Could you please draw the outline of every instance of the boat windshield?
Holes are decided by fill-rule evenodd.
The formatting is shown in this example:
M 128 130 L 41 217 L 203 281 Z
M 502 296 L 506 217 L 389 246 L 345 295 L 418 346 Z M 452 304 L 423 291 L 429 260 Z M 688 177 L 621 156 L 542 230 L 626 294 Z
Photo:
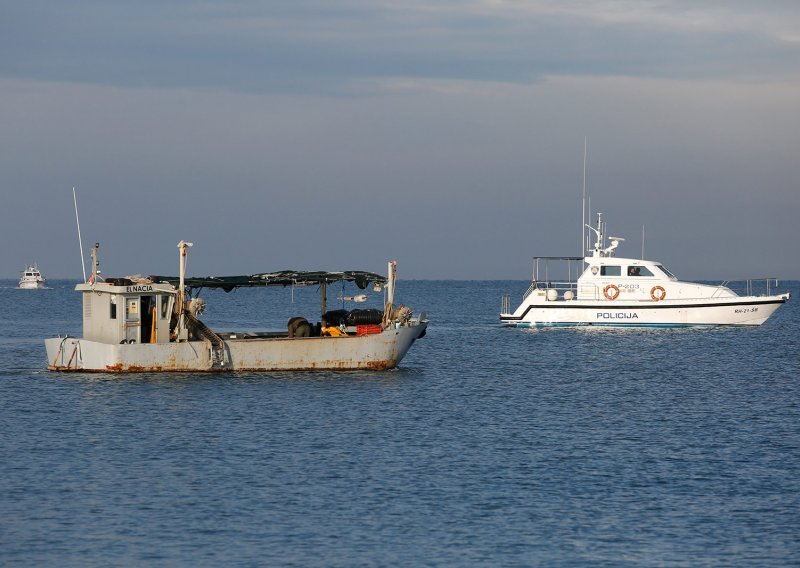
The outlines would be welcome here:
M 671 280 L 676 281 L 678 280 L 678 278 L 662 265 L 657 265 L 657 268 L 667 275 Z

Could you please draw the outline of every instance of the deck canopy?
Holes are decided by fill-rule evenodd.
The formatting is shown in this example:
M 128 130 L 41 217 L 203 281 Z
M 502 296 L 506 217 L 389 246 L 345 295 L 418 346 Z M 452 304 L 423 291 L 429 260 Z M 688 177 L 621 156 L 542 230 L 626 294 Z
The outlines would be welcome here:
M 221 288 L 227 292 L 240 287 L 281 286 L 300 286 L 328 284 L 339 282 L 353 282 L 361 289 L 365 289 L 371 283 L 384 284 L 388 281 L 386 277 L 374 273 L 361 271 L 328 272 L 322 271 L 297 271 L 286 270 L 282 271 L 238 276 L 225 276 L 189 277 L 183 278 L 186 288 Z M 158 276 L 152 275 L 148 278 L 155 283 L 168 283 L 177 287 L 179 283 L 179 277 L 173 276 Z

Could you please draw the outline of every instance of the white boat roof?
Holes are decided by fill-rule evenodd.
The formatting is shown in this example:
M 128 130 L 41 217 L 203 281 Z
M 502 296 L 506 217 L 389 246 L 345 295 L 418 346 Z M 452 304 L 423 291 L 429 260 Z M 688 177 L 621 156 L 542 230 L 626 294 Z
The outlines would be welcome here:
M 608 256 L 609 257 L 585 257 L 584 259 L 587 264 L 592 265 L 629 265 L 652 266 L 661 266 L 662 262 L 643 259 L 638 259 Z
M 123 279 L 109 279 L 109 282 L 97 282 L 93 283 L 89 282 L 76 284 L 75 291 L 120 294 L 127 294 L 158 293 L 176 293 L 175 287 L 167 283 L 150 283 L 142 284 Z

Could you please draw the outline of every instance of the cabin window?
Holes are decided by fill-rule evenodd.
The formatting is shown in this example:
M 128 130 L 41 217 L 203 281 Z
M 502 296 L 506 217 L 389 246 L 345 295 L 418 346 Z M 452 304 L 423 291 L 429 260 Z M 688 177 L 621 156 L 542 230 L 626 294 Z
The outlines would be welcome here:
M 641 266 L 629 266 L 627 271 L 628 276 L 653 276 L 653 274 L 647 267 Z
M 117 317 L 117 308 L 116 301 L 113 297 L 110 302 L 110 319 L 116 319 Z
M 671 280 L 676 281 L 677 281 L 677 277 L 672 274 L 671 272 L 661 265 L 657 265 L 657 268 L 667 275 Z
M 169 316 L 168 312 L 169 306 L 169 295 L 161 295 L 160 298 L 160 315 L 161 319 L 165 319 Z
M 606 265 L 608 266 L 602 266 L 600 272 L 602 276 L 621 276 L 621 266 Z

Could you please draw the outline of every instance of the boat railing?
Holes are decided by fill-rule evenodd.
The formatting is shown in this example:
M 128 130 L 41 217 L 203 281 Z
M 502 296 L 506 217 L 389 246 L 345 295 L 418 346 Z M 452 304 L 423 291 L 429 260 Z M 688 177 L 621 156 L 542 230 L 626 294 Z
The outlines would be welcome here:
M 534 280 L 524 294 L 523 294 L 522 298 L 523 300 L 527 298 L 537 287 L 537 282 Z
M 540 291 L 555 290 L 559 293 L 559 298 L 563 298 L 565 292 L 572 292 L 573 298 L 577 293 L 577 282 L 573 280 L 568 281 L 533 281 L 528 289 L 523 296 L 523 300 L 527 298 L 532 293 L 538 290 Z
M 719 290 L 729 289 L 741 296 L 769 296 L 773 294 L 773 290 L 777 288 L 778 284 L 778 279 L 774 277 L 762 277 L 760 278 L 755 278 L 735 280 L 726 280 L 719 285 Z
M 583 264 L 585 260 L 583 257 L 568 257 L 538 256 L 533 258 L 533 276 L 531 285 L 523 296 L 523 300 L 536 290 L 551 289 L 559 291 L 562 297 L 564 292 L 571 291 L 574 295 L 577 290 L 577 279 L 583 271 Z
M 534 280 L 526 291 L 522 297 L 523 301 L 533 293 L 537 291 L 548 294 L 548 300 L 552 301 L 573 299 L 577 297 L 577 282 L 573 280 L 567 281 L 540 281 Z M 503 294 L 501 297 L 501 313 L 505 314 L 512 313 L 511 306 L 511 294 Z M 554 296 L 550 297 L 549 291 L 557 292 Z

